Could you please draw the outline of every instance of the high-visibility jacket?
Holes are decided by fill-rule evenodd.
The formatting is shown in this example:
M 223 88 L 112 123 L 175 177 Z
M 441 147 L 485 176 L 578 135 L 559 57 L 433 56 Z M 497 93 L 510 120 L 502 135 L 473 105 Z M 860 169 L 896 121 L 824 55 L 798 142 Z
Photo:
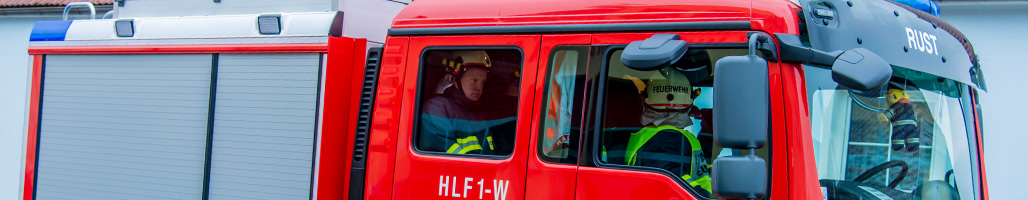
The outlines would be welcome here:
M 484 145 L 480 141 L 477 136 L 469 136 L 462 138 L 457 138 L 455 143 L 451 144 L 449 148 L 446 151 L 446 153 L 459 154 L 466 154 L 470 152 L 477 151 L 482 151 L 484 146 L 489 150 L 491 151 L 495 150 L 495 144 L 494 146 L 492 135 L 486 137 L 486 141 Z
M 644 159 L 678 163 L 688 162 L 690 164 L 689 173 L 681 175 L 681 178 L 698 190 L 709 193 L 711 190 L 709 172 L 709 167 L 704 157 L 700 142 L 691 132 L 672 126 L 664 125 L 666 126 L 647 126 L 635 133 L 632 133 L 628 142 L 625 154 L 625 162 L 629 165 L 639 165 L 650 166 L 638 161 Z M 647 152 L 640 157 L 639 151 L 655 136 L 663 130 L 673 130 L 679 132 L 688 140 L 691 152 L 689 157 L 681 156 L 679 152 Z M 652 167 L 662 167 L 660 166 L 651 166 Z

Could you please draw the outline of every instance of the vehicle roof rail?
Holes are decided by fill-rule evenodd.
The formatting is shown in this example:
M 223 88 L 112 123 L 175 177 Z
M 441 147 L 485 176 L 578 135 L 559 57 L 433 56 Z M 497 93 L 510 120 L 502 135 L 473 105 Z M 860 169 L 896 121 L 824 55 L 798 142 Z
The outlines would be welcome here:
M 71 8 L 78 7 L 88 7 L 90 11 L 90 19 L 95 19 L 96 14 L 96 10 L 94 5 L 90 2 L 73 2 L 65 6 L 62 16 L 62 20 L 68 20 L 68 14 Z

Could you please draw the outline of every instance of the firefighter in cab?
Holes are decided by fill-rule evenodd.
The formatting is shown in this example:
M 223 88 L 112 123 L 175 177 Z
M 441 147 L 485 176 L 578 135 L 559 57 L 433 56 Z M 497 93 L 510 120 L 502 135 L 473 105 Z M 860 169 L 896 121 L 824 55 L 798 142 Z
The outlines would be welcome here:
M 691 84 L 689 78 L 678 69 L 662 69 L 646 82 L 645 89 L 641 94 L 644 99 L 643 110 L 640 121 L 644 127 L 630 136 L 625 153 L 625 162 L 629 165 L 661 168 L 677 174 L 692 187 L 705 196 L 709 196 L 711 189 L 708 164 L 697 135 L 685 129 L 693 124 L 692 116 L 697 116 L 699 110 L 694 104 L 694 99 L 702 92 L 698 88 L 694 89 Z
M 471 51 L 453 51 L 447 59 L 443 59 L 443 64 L 448 75 L 443 80 L 442 93 L 428 99 L 423 105 L 420 124 L 421 134 L 418 145 L 421 150 L 454 154 L 507 155 L 513 150 L 508 140 L 512 140 L 513 132 L 501 130 L 505 125 L 512 124 L 516 119 L 515 115 L 496 111 L 496 106 L 490 106 L 490 101 L 494 99 L 488 91 L 495 90 L 487 85 L 493 65 L 489 55 L 486 51 L 478 50 Z

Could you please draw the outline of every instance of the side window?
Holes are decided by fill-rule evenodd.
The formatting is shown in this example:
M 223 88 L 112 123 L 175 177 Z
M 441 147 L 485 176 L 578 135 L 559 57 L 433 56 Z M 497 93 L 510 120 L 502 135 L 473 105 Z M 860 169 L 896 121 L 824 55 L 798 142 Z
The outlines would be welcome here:
M 520 87 L 523 56 L 520 50 L 509 48 L 475 48 L 443 49 L 427 50 L 423 52 L 419 80 L 418 114 L 414 136 L 414 145 L 419 151 L 466 155 L 509 155 L 513 152 L 517 117 L 518 97 Z
M 543 122 L 539 135 L 539 147 L 540 156 L 544 161 L 560 163 L 573 164 L 577 162 L 582 120 L 581 115 L 583 107 L 582 103 L 584 94 L 589 48 L 584 46 L 556 46 L 549 56 L 546 78 L 544 100 L 542 115 Z
M 713 72 L 717 67 L 713 65 L 717 60 L 729 55 L 747 55 L 746 49 L 708 49 L 692 48 L 678 61 L 659 70 L 641 71 L 628 68 L 620 60 L 622 49 L 612 49 L 605 54 L 606 71 L 602 78 L 601 98 L 603 102 L 601 127 L 598 137 L 599 153 L 598 158 L 602 166 L 615 166 L 622 168 L 659 172 L 677 178 L 699 196 L 712 198 L 709 172 L 713 160 L 722 156 L 744 154 L 741 150 L 723 149 L 713 143 L 713 90 Z M 757 155 L 767 159 L 767 150 L 758 150 Z

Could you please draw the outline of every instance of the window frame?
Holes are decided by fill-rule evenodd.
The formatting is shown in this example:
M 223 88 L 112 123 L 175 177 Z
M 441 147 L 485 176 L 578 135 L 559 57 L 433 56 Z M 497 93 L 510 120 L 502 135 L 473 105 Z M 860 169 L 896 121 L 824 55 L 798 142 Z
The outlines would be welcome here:
M 586 121 L 583 116 L 578 125 L 580 129 L 577 134 L 579 140 L 576 145 L 569 147 L 569 149 L 575 149 L 576 154 L 573 158 L 569 153 L 568 158 L 562 159 L 548 156 L 544 154 L 542 141 L 546 133 L 546 123 L 545 121 L 548 110 L 547 103 L 549 103 L 549 96 L 552 90 L 550 90 L 553 71 L 556 65 L 551 62 L 555 55 L 559 52 L 567 50 L 579 50 L 579 61 L 585 60 L 585 65 L 579 65 L 579 68 L 584 67 L 586 72 L 581 87 L 583 87 L 581 101 L 575 101 L 579 94 L 575 94 L 576 96 L 571 99 L 572 103 L 582 103 L 587 102 L 587 94 L 590 87 L 589 78 L 590 52 L 594 46 L 586 44 L 569 44 L 567 45 L 556 45 L 550 50 L 550 54 L 546 58 L 547 65 L 544 72 L 543 79 L 544 81 L 543 86 L 542 101 L 540 105 L 540 113 L 538 113 L 539 120 L 538 145 L 531 148 L 537 148 L 537 155 L 543 162 L 555 164 L 578 165 L 582 157 L 583 146 Z M 572 109 L 572 115 L 580 115 L 589 107 L 584 104 L 580 104 L 579 113 Z M 583 48 L 586 52 L 580 52 Z
M 519 72 L 523 72 L 525 67 L 526 58 L 524 50 L 520 46 L 514 45 L 433 45 L 426 47 L 420 51 L 418 67 L 417 71 L 416 88 L 414 99 L 414 114 L 412 122 L 410 141 L 410 147 L 413 152 L 418 155 L 465 158 L 493 160 L 504 160 L 510 158 L 514 155 L 514 151 L 506 155 L 490 155 L 468 154 L 459 154 L 422 150 L 418 148 L 418 138 L 420 135 L 421 116 L 423 101 L 424 84 L 426 68 L 425 63 L 426 62 L 430 51 L 448 51 L 471 50 L 515 50 L 520 53 L 520 67 Z M 523 83 L 525 76 L 519 77 L 519 84 Z M 513 138 L 517 138 L 519 130 L 515 130 Z M 519 120 L 515 114 L 515 119 L 514 123 L 517 124 Z M 512 146 L 517 146 L 516 140 L 514 140 Z M 519 86 L 519 94 L 524 89 Z M 520 102 L 522 97 L 518 95 L 518 102 Z M 522 108 L 518 105 L 519 113 Z
M 583 126 L 591 126 L 591 130 L 586 131 L 582 130 L 584 148 L 590 148 L 587 155 L 583 152 L 582 157 L 590 157 L 587 159 L 579 159 L 590 161 L 580 166 L 591 166 L 602 168 L 637 171 L 657 173 L 669 177 L 693 197 L 699 199 L 718 199 L 712 192 L 710 197 L 706 197 L 701 195 L 679 176 L 667 170 L 653 167 L 624 165 L 607 163 L 601 161 L 599 155 L 601 155 L 599 146 L 603 145 L 601 139 L 603 132 L 603 126 L 607 93 L 607 85 L 609 73 L 609 66 L 610 58 L 615 51 L 624 49 L 628 44 L 595 45 L 594 43 L 593 47 L 600 46 L 607 46 L 600 58 L 601 63 L 598 68 L 599 72 L 596 82 L 589 85 L 596 85 L 595 89 L 590 91 L 597 95 L 592 99 L 588 99 L 586 103 L 595 107 L 589 108 L 584 112 L 591 112 L 595 113 L 591 119 L 587 122 L 583 118 L 583 123 L 592 123 Z M 767 150 L 767 157 L 765 161 L 769 164 L 765 168 L 767 171 L 767 193 L 763 199 L 767 199 L 771 197 L 772 169 L 771 161 L 773 157 L 772 149 L 774 145 L 772 131 L 768 131 L 768 135 L 765 147 L 761 149 Z M 688 48 L 709 49 L 746 49 L 749 47 L 747 43 L 690 43 Z M 716 159 L 716 155 L 706 155 L 712 156 L 711 165 Z M 773 130 L 774 123 L 769 123 L 769 130 Z M 772 92 L 771 88 L 767 89 Z
M 971 176 L 973 184 L 972 192 L 974 192 L 975 200 L 981 199 L 985 199 L 982 189 L 985 182 L 982 175 L 983 167 L 981 164 L 984 156 L 981 151 L 983 146 L 984 138 L 980 137 L 979 128 L 982 127 L 980 113 L 980 101 L 977 90 L 972 86 L 965 84 L 961 84 L 960 90 L 961 96 L 959 99 L 960 105 L 964 120 L 966 132 L 968 138 L 969 152 L 972 161 L 970 165 L 972 170 Z

